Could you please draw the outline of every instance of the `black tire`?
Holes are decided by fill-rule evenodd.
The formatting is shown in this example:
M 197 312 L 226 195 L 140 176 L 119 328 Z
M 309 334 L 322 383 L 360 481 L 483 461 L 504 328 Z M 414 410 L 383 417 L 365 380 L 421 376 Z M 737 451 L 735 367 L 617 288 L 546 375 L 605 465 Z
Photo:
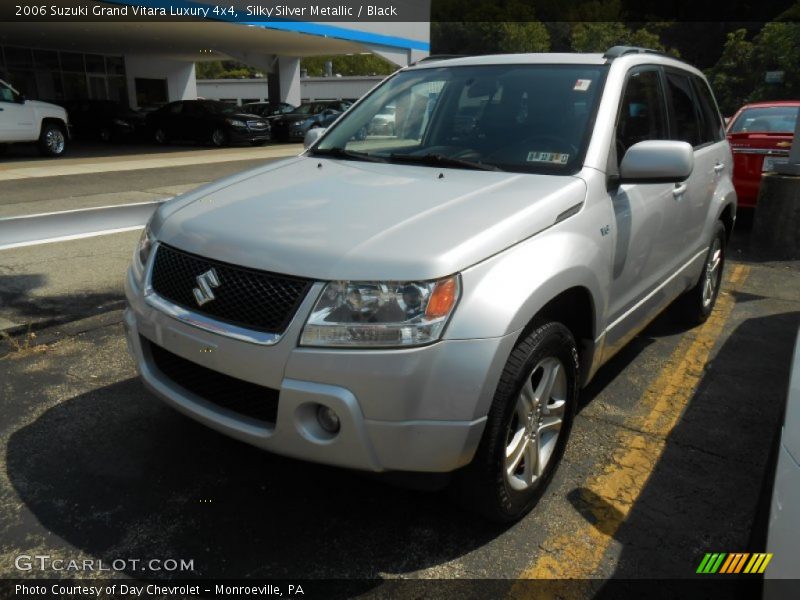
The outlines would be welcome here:
M 42 127 L 38 143 L 39 150 L 42 155 L 49 157 L 61 157 L 66 151 L 66 134 L 64 128 L 54 123 L 45 123 Z
M 0 155 L 1 155 L 5 154 L 8 150 L 9 146 L 9 144 L 0 144 Z
M 577 347 L 571 331 L 560 323 L 540 321 L 534 324 L 532 329 L 519 340 L 507 361 L 490 408 L 484 433 L 472 463 L 457 473 L 452 489 L 457 499 L 469 508 L 496 522 L 510 522 L 518 520 L 534 507 L 552 478 L 564 452 L 576 410 L 579 388 Z M 541 472 L 526 489 L 515 489 L 513 481 L 517 477 L 506 473 L 506 447 L 514 443 L 510 437 L 515 428 L 519 428 L 518 400 L 528 377 L 533 377 L 534 389 L 538 386 L 536 378 L 539 366 L 556 359 L 562 367 L 565 380 L 560 393 L 564 395 L 561 426 Z M 549 393 L 546 404 L 551 402 Z M 545 411 L 543 419 L 550 414 Z M 537 435 L 542 440 L 540 431 Z
M 218 127 L 213 130 L 210 137 L 210 141 L 213 146 L 218 147 L 223 147 L 228 145 L 229 141 L 227 132 L 222 128 Z
M 724 225 L 721 221 L 717 221 L 714 228 L 708 250 L 705 258 L 703 270 L 696 285 L 682 296 L 679 301 L 683 318 L 692 326 L 704 323 L 710 315 L 718 297 L 723 277 L 723 271 L 725 262 L 726 242 L 726 230 Z M 715 263 L 714 255 L 718 253 L 719 262 L 711 277 L 709 277 L 709 271 Z M 711 294 L 707 296 L 709 286 Z
M 166 133 L 164 129 L 160 127 L 156 127 L 153 132 L 153 139 L 155 143 L 161 145 L 165 145 L 169 143 L 169 138 Z

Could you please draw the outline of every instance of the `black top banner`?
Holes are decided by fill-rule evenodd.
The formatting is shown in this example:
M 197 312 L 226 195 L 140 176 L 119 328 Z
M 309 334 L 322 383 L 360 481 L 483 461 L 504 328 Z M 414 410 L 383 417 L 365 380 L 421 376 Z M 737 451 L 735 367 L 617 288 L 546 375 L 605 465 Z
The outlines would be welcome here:
M 161 21 L 213 20 L 255 24 L 276 21 L 342 22 L 443 22 L 608 21 L 639 23 L 658 21 L 681 22 L 763 22 L 778 19 L 800 21 L 800 0 L 737 0 L 705 2 L 687 2 L 683 0 L 621 0 L 615 3 L 599 3 L 595 0 L 431 0 L 72 0 L 4 0 L 0 5 L 0 22 L 41 21 L 58 22 L 127 21 L 136 22 Z

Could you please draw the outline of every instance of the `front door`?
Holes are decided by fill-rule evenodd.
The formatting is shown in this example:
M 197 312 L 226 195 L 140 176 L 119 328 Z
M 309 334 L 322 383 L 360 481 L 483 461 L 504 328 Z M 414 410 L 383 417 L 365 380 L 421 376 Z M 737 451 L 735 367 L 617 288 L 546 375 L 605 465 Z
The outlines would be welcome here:
M 615 216 L 616 237 L 609 302 L 609 322 L 606 340 L 608 356 L 614 353 L 638 331 L 666 301 L 660 287 L 677 267 L 679 260 L 678 251 L 683 238 L 680 228 L 680 210 L 681 194 L 674 184 L 623 184 L 608 194 Z M 668 139 L 667 113 L 660 69 L 656 67 L 636 67 L 629 73 L 618 114 L 615 145 L 618 165 L 628 148 L 637 143 L 648 140 Z
M 19 94 L 4 82 L 0 81 L 0 142 L 29 141 L 35 140 L 39 134 L 35 126 L 33 109 L 22 102 Z

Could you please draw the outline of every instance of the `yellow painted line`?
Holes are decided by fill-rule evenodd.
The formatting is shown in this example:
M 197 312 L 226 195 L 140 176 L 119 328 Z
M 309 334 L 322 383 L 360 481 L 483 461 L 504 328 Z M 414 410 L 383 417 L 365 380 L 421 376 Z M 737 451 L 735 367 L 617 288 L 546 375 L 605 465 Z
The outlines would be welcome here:
M 633 416 L 625 422 L 628 427 L 619 434 L 613 458 L 583 486 L 588 490 L 582 499 L 594 518 L 593 525 L 575 512 L 572 525 L 563 528 L 569 531 L 546 542 L 546 550 L 519 577 L 523 579 L 590 579 L 596 576 L 603 558 L 665 449 L 667 438 L 677 423 L 703 377 L 705 365 L 735 305 L 735 299 L 730 293 L 722 292 L 719 297 L 715 308 L 706 323 L 685 334 L 664 366 L 643 394 L 641 416 Z M 736 290 L 743 284 L 749 273 L 749 266 L 737 265 L 730 271 L 725 288 L 728 292 Z M 511 597 L 526 597 L 524 584 L 511 589 Z M 553 589 L 554 597 L 561 593 Z
M 220 150 L 200 150 L 189 152 L 142 154 L 130 156 L 69 159 L 15 163 L 4 165 L 0 164 L 0 181 L 47 177 L 124 171 L 218 163 L 297 156 L 303 149 L 301 144 L 288 144 L 279 146 Z

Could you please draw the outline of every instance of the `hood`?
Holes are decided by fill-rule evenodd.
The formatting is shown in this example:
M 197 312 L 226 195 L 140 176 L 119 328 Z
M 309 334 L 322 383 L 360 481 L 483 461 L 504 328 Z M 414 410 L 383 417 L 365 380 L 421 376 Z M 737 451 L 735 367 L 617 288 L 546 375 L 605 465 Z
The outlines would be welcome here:
M 239 112 L 232 114 L 228 115 L 224 115 L 225 118 L 230 118 L 244 120 L 266 120 L 262 116 L 251 113 Z
M 302 157 L 269 168 L 243 174 L 161 206 L 152 228 L 159 240 L 190 252 L 249 267 L 324 280 L 339 279 L 426 280 L 456 273 L 554 224 L 557 216 L 585 201 L 586 184 L 577 177 L 490 172 Z
M 320 113 L 285 113 L 280 115 L 276 115 L 272 117 L 273 120 L 282 121 L 286 121 L 290 122 L 295 121 L 304 120 L 312 118 Z
M 36 100 L 26 100 L 25 102 L 26 104 L 40 109 L 44 109 L 54 111 L 67 111 L 64 107 L 54 104 L 47 102 Z

